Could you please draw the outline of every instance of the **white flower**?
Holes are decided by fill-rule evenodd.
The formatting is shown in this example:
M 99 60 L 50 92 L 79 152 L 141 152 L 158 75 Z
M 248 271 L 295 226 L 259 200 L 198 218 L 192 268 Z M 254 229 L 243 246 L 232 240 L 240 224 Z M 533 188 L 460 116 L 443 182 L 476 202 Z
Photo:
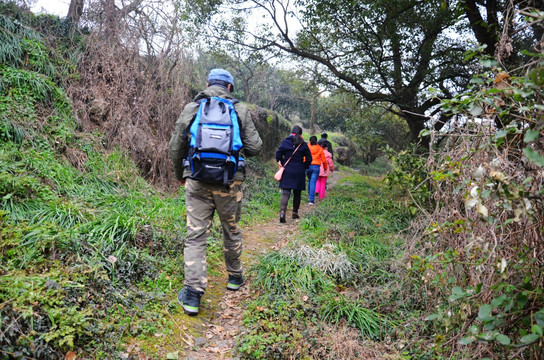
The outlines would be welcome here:
M 498 265 L 499 268 L 501 273 L 503 273 L 505 270 L 507 266 L 507 263 L 505 259 L 503 258 L 502 258 L 500 263 Z

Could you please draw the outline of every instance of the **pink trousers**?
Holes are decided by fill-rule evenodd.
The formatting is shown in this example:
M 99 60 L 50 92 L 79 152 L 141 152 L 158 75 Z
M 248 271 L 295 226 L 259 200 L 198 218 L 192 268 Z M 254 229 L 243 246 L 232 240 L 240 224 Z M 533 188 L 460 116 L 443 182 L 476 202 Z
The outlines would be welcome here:
M 319 193 L 319 199 L 323 199 L 325 196 L 326 187 L 327 177 L 325 176 L 319 176 L 316 184 L 316 188 L 315 192 L 318 193 Z

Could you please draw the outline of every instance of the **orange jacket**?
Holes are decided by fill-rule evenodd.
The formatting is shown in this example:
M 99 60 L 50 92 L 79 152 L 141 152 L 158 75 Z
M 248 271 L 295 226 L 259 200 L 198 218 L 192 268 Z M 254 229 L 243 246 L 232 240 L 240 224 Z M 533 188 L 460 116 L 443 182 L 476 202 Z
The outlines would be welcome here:
M 311 165 L 317 165 L 321 166 L 323 164 L 324 169 L 326 170 L 328 166 L 327 162 L 323 149 L 320 145 L 312 145 L 308 142 L 308 148 L 309 146 L 312 156 L 312 161 Z

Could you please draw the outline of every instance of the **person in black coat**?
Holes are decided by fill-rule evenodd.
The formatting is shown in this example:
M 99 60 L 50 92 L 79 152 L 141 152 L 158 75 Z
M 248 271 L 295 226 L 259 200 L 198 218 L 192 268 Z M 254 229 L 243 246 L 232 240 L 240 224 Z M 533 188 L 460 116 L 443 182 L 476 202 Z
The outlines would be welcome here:
M 280 162 L 285 168 L 279 187 L 283 190 L 281 199 L 280 218 L 280 223 L 286 223 L 285 215 L 291 192 L 293 191 L 293 208 L 292 219 L 299 219 L 298 211 L 300 206 L 301 196 L 301 192 L 305 190 L 306 182 L 305 174 L 312 161 L 311 153 L 306 143 L 301 136 L 303 129 L 299 126 L 294 126 L 289 136 L 283 140 L 276 152 L 276 160 Z

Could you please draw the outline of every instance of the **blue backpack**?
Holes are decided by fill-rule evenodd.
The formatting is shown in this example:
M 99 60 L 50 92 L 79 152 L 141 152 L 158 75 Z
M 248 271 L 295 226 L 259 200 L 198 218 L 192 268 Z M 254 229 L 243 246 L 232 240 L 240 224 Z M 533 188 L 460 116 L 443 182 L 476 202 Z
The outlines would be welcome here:
M 227 184 L 232 180 L 238 168 L 244 164 L 243 159 L 239 158 L 239 152 L 243 145 L 241 138 L 239 121 L 234 106 L 237 100 L 230 101 L 219 97 L 210 97 L 199 101 L 200 105 L 194 120 L 190 128 L 190 145 L 186 165 L 190 166 L 191 174 L 190 178 L 213 184 Z

